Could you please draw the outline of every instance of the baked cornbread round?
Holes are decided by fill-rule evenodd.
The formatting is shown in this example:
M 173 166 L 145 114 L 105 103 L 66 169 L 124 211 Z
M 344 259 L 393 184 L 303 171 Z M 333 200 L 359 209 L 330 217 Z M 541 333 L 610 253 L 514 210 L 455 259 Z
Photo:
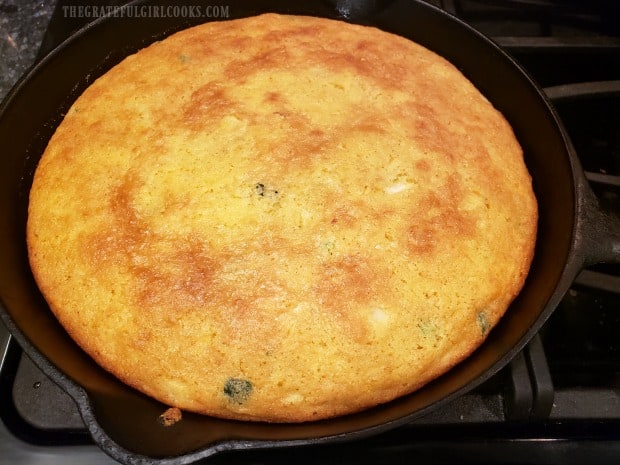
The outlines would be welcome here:
M 358 411 L 412 392 L 449 369 L 479 347 L 522 287 L 536 246 L 537 205 L 519 144 L 508 122 L 452 64 L 418 44 L 374 28 L 317 18 L 269 14 L 245 19 L 209 23 L 181 31 L 130 56 L 94 82 L 74 103 L 51 139 L 36 171 L 30 197 L 27 238 L 31 268 L 52 311 L 77 343 L 101 365 L 124 382 L 170 406 L 225 418 L 277 422 L 316 420 Z

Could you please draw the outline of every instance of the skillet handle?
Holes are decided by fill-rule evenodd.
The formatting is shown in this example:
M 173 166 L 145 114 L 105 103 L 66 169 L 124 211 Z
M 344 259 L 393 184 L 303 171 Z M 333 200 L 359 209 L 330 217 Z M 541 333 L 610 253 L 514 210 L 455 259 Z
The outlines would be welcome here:
M 620 263 L 620 207 L 597 197 L 591 185 L 605 185 L 612 189 L 620 190 L 620 176 L 616 176 L 597 173 L 584 173 L 580 166 L 574 148 L 566 136 L 576 167 L 577 221 L 576 235 L 577 247 L 577 253 L 581 254 L 584 268 L 599 263 Z M 566 102 L 578 100 L 583 98 L 596 99 L 602 99 L 614 95 L 620 95 L 620 80 L 570 84 L 544 88 L 544 92 L 554 105 L 559 106 Z
M 582 255 L 583 265 L 585 267 L 601 263 L 620 263 L 620 217 L 618 212 L 612 210 L 609 206 L 605 205 L 597 198 L 592 189 L 587 183 L 587 173 L 584 179 L 584 186 L 578 188 L 581 199 L 580 211 L 578 217 L 577 238 L 578 249 Z M 620 182 L 620 177 L 616 177 Z
M 357 20 L 362 20 L 373 16 L 393 2 L 395 0 L 328 0 L 328 3 L 332 4 L 338 14 L 344 19 Z

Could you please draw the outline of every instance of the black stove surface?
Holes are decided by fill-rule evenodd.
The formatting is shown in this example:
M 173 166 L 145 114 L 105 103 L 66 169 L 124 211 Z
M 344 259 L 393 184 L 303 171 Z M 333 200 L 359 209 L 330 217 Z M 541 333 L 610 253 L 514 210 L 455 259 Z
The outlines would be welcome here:
M 223 454 L 208 459 L 206 463 L 323 463 L 390 464 L 394 463 L 559 464 L 620 464 L 620 266 L 596 266 L 582 272 L 548 322 L 525 350 L 505 369 L 470 393 L 401 428 L 361 441 L 335 445 Z M 620 209 L 620 4 L 612 0 L 427 0 L 457 16 L 494 39 L 520 62 L 548 93 L 569 132 L 587 176 L 602 202 Z M 0 431 L 0 463 L 115 463 L 92 443 L 73 401 L 31 362 L 0 326 Z M 42 45 L 42 52 L 46 52 L 90 19 L 71 16 L 67 7 L 82 5 L 118 5 L 124 2 L 59 1 Z

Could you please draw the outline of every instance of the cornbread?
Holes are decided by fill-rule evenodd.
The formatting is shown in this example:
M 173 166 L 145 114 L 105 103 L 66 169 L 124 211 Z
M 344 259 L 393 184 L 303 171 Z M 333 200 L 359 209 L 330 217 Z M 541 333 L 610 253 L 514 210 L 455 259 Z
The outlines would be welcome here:
M 453 367 L 482 343 L 523 286 L 536 245 L 537 205 L 520 147 L 508 122 L 453 65 L 420 45 L 378 29 L 319 18 L 270 14 L 243 19 L 209 23 L 178 32 L 128 57 L 97 80 L 75 101 L 52 137 L 36 171 L 30 197 L 27 239 L 32 272 L 50 308 L 71 336 L 97 362 L 127 384 L 173 408 L 225 418 L 274 422 L 302 422 L 351 413 L 407 395 Z

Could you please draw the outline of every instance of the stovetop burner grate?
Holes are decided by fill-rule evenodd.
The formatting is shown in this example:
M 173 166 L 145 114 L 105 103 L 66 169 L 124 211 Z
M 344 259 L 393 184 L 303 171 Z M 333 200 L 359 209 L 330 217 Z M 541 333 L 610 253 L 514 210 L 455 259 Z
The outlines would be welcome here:
M 461 18 L 481 31 L 491 36 L 545 37 L 568 38 L 578 37 L 591 39 L 612 36 L 619 37 L 620 4 L 613 0 L 435 0 L 427 1 Z

